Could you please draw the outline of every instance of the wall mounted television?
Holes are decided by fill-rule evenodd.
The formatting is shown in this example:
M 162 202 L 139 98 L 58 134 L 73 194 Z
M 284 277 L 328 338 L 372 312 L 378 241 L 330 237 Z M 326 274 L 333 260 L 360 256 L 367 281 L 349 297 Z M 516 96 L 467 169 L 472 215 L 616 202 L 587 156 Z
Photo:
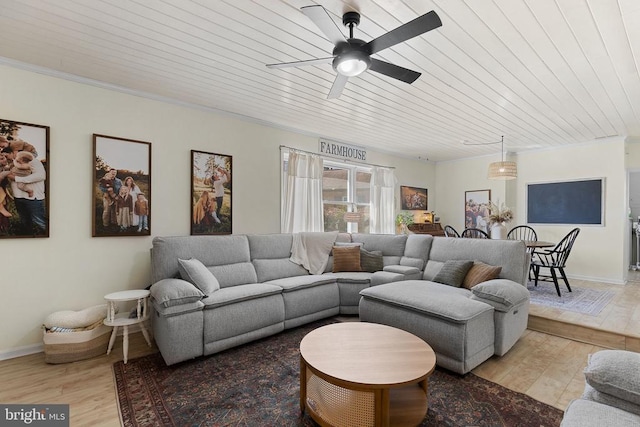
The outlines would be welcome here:
M 555 224 L 604 226 L 605 178 L 590 178 L 577 180 L 536 183 L 527 183 L 527 224 Z

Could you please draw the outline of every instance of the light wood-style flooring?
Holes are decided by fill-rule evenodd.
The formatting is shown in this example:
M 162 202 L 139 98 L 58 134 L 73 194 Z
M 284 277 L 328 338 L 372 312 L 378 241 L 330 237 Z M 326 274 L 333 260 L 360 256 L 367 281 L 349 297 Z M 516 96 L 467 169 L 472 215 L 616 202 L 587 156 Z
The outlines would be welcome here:
M 118 338 L 111 354 L 83 361 L 58 365 L 46 364 L 42 353 L 17 358 L 0 362 L 0 403 L 52 404 L 70 404 L 71 426 L 120 426 L 112 368 L 113 363 L 122 359 L 122 339 Z M 587 355 L 609 346 L 581 342 L 528 329 L 523 336 L 505 356 L 491 358 L 473 371 L 477 375 L 516 391 L 524 393 L 563 410 L 571 400 L 580 396 L 584 386 L 583 370 L 586 365 Z M 587 327 L 594 327 L 596 331 L 604 331 L 639 339 L 640 313 L 640 272 L 635 280 L 624 286 L 571 280 L 572 286 L 588 286 L 605 287 L 616 292 L 616 296 L 599 316 L 586 316 L 532 306 L 531 314 L 542 319 L 548 316 L 549 321 L 556 317 L 569 325 L 582 323 Z M 129 359 L 158 351 L 155 347 L 150 349 L 139 332 L 130 336 Z

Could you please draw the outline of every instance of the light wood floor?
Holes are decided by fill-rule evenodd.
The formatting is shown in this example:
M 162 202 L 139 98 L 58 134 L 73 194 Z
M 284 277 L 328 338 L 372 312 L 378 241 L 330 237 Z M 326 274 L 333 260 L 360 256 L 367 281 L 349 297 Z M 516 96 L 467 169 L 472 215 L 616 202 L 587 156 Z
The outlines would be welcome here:
M 120 426 L 116 400 L 112 364 L 122 358 L 122 340 L 118 339 L 111 354 L 73 363 L 57 365 L 46 364 L 42 353 L 17 358 L 0 362 L 0 403 L 44 404 L 70 404 L 71 426 Z M 584 379 L 582 371 L 586 365 L 587 355 L 605 347 L 572 340 L 528 329 L 523 336 L 505 356 L 491 358 L 473 371 L 477 375 L 516 391 L 524 393 L 563 410 L 571 400 L 580 396 L 584 387 Z M 625 285 L 609 285 L 571 280 L 572 285 L 606 287 L 616 292 L 616 297 L 599 316 L 587 316 L 566 312 L 550 312 L 532 305 L 531 313 L 540 316 L 555 316 L 569 322 L 579 322 L 605 330 L 637 336 L 640 323 L 640 272 L 637 280 Z M 130 359 L 157 351 L 155 347 L 150 349 L 139 332 L 131 335 L 129 353 Z

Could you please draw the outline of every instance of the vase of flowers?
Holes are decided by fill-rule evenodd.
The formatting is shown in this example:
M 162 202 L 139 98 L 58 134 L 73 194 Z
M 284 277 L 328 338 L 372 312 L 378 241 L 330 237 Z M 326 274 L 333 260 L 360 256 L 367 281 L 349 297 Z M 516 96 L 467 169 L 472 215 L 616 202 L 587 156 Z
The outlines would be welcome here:
M 507 233 L 507 229 L 506 224 L 513 219 L 513 214 L 512 210 L 503 204 L 499 206 L 499 205 L 490 201 L 490 207 L 489 224 L 491 228 L 490 235 L 492 239 L 506 239 Z

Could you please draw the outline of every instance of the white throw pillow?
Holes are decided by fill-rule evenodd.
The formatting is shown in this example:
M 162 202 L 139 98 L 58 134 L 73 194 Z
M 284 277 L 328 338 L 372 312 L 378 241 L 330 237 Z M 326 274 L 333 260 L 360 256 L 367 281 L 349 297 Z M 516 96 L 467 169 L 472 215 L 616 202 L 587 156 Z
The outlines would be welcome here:
M 197 287 L 207 296 L 220 289 L 220 285 L 218 281 L 208 268 L 199 260 L 192 258 L 188 260 L 179 259 L 179 266 L 180 274 L 182 279 L 194 284 Z

